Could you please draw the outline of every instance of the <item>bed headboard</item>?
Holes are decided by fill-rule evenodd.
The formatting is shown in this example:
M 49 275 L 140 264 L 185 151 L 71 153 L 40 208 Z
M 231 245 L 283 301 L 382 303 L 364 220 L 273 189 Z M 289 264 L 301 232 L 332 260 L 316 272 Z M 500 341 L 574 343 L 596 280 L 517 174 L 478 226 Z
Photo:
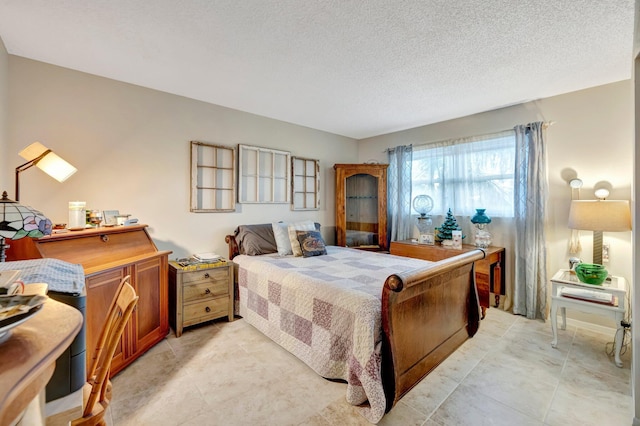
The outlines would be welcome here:
M 225 241 L 228 245 L 228 260 L 232 260 L 233 258 L 239 254 L 239 249 L 234 235 L 226 235 L 225 237 Z

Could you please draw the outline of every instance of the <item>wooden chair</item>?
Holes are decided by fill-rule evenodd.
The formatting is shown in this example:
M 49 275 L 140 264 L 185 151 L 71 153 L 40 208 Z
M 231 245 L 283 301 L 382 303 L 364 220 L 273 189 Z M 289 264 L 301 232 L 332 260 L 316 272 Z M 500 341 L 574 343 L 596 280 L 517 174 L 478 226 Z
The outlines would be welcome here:
M 88 378 L 93 377 L 95 374 L 97 365 L 97 361 L 104 346 L 105 346 L 108 335 L 108 327 L 103 326 L 103 327 L 98 338 L 92 357 L 87 375 Z M 117 302 L 124 287 L 125 283 L 129 283 L 130 275 L 127 275 L 121 280 L 116 289 L 105 318 L 105 325 L 111 320 L 117 308 Z
M 126 325 L 129 320 L 138 301 L 138 297 L 133 288 L 128 282 L 128 277 L 122 280 L 117 290 L 100 335 L 92 363 L 90 368 L 87 382 L 83 388 L 83 416 L 71 422 L 71 426 L 106 425 L 104 415 L 111 398 L 111 388 L 109 378 L 110 364 Z

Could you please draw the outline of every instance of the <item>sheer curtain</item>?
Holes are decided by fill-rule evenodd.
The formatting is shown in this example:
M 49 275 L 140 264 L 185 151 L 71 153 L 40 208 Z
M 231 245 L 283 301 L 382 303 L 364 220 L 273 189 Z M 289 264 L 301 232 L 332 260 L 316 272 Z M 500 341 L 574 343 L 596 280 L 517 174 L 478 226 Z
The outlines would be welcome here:
M 450 207 L 455 215 L 473 216 L 476 208 L 487 208 L 487 213 L 492 217 L 513 217 L 513 207 L 514 131 L 507 131 L 494 134 L 437 142 L 415 147 L 413 155 L 413 193 L 418 194 L 427 194 L 435 201 L 431 215 L 444 215 Z
M 412 171 L 412 164 L 413 150 L 412 145 L 401 145 L 388 150 L 388 158 L 389 162 L 388 173 L 387 204 L 388 215 L 389 241 L 398 241 L 411 238 L 413 231 L 413 219 L 411 215 Z
M 514 202 L 514 212 L 516 228 L 515 273 L 513 309 L 514 314 L 525 315 L 528 319 L 546 318 L 547 304 L 547 286 L 545 232 L 544 228 L 545 208 L 548 195 L 545 125 L 541 121 L 524 125 L 519 125 L 514 128 L 516 135 L 516 154 Z

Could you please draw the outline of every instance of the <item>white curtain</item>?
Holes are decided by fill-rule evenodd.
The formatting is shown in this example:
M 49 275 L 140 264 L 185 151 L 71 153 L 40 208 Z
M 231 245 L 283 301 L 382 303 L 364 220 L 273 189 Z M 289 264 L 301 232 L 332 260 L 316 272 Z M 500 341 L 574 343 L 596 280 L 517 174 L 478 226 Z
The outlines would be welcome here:
M 545 207 L 548 195 L 545 125 L 541 121 L 524 125 L 519 125 L 514 128 L 516 135 L 516 153 L 514 203 L 514 214 L 516 227 L 515 274 L 513 312 L 525 316 L 530 319 L 546 319 L 547 303 L 546 255 L 544 221 L 545 217 Z
M 413 178 L 413 193 L 418 194 L 428 194 L 434 201 L 433 215 L 445 215 L 450 208 L 455 215 L 473 216 L 476 208 L 486 208 L 489 217 L 513 217 L 513 211 L 514 131 L 507 131 L 494 134 L 435 142 L 415 147 L 413 155 L 414 165 L 412 172 Z
M 408 239 L 412 236 L 414 223 L 411 214 L 412 186 L 412 155 L 413 149 L 411 145 L 402 145 L 388 150 L 389 165 L 388 170 L 387 206 L 388 214 L 389 241 L 398 241 Z

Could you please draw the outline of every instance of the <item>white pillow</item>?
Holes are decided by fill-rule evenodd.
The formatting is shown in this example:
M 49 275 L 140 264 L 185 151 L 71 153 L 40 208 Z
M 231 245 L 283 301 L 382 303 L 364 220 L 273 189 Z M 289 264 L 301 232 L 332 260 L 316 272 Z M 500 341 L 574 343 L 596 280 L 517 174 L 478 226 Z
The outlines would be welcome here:
M 306 220 L 308 221 L 303 221 L 291 223 L 288 226 L 288 233 L 289 237 L 290 245 L 293 255 L 299 257 L 303 255 L 302 250 L 300 244 L 298 240 L 296 231 L 312 231 L 316 230 L 314 222 L 310 220 Z
M 272 226 L 277 248 L 278 253 L 280 256 L 291 255 L 292 253 L 292 248 L 288 233 L 288 224 L 283 222 L 273 222 Z

